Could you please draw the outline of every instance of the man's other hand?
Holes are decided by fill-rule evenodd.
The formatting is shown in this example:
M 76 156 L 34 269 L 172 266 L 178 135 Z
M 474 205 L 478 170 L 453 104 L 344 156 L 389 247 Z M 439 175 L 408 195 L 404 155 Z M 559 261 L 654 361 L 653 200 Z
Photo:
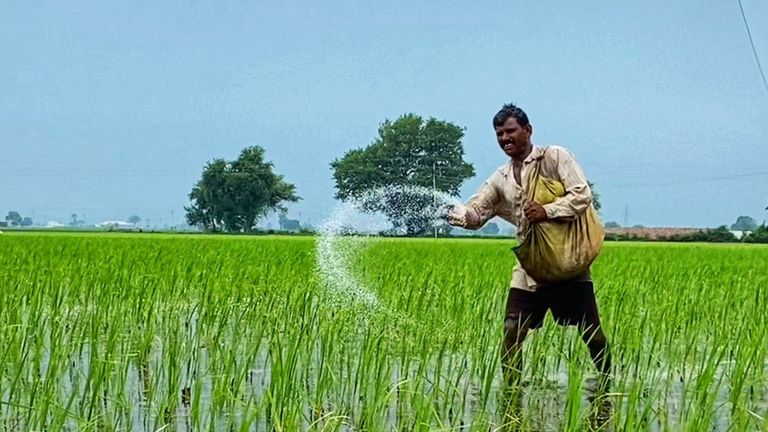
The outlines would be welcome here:
M 542 222 L 547 220 L 548 218 L 547 214 L 543 206 L 536 202 L 532 201 L 527 204 L 523 209 L 525 217 L 529 222 L 534 224 Z

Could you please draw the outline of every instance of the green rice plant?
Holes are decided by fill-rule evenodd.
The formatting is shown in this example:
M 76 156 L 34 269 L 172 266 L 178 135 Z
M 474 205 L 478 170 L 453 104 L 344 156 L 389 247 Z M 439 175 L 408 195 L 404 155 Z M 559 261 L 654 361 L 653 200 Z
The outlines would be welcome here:
M 510 400 L 505 395 L 499 359 L 508 282 L 514 260 L 511 241 L 459 239 L 349 239 L 348 270 L 375 301 L 367 304 L 318 273 L 315 238 L 109 234 L 11 233 L 0 237 L 0 333 L 2 372 L 0 379 L 0 421 L 6 430 L 149 430 L 476 431 L 503 430 L 514 423 L 523 430 L 768 430 L 768 341 L 764 327 L 768 319 L 768 248 L 758 245 L 608 243 L 593 269 L 597 300 L 614 362 L 614 380 L 601 406 L 592 398 L 595 370 L 576 329 L 558 327 L 550 318 L 525 340 L 522 385 Z M 597 406 L 609 407 L 603 423 L 594 421 Z

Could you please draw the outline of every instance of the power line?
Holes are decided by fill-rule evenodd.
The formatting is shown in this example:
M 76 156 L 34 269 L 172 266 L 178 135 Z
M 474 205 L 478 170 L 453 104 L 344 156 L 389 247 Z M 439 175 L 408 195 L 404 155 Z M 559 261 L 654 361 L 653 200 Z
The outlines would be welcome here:
M 738 2 L 742 16 L 752 49 L 763 83 L 768 92 L 768 81 L 767 81 L 759 59 L 753 40 L 749 26 L 748 22 L 745 15 L 741 0 L 738 0 Z
M 691 178 L 687 179 L 683 178 L 676 179 L 669 177 L 663 180 L 656 182 L 619 183 L 604 182 L 600 186 L 600 188 L 620 187 L 622 188 L 629 187 L 654 187 L 658 186 L 667 187 L 673 187 L 682 185 L 693 184 L 701 182 L 711 182 L 728 181 L 755 177 L 768 176 L 768 171 L 762 171 L 758 172 L 746 173 L 739 174 L 701 178 Z

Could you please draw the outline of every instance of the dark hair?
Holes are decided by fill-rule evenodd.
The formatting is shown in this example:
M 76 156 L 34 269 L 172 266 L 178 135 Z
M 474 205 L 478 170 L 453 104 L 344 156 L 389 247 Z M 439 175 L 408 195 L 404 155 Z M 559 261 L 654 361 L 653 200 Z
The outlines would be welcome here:
M 517 121 L 520 126 L 525 126 L 529 124 L 529 120 L 527 114 L 523 110 L 512 103 L 508 103 L 510 104 L 505 104 L 493 118 L 493 126 L 498 127 L 502 126 L 510 117 L 514 117 Z

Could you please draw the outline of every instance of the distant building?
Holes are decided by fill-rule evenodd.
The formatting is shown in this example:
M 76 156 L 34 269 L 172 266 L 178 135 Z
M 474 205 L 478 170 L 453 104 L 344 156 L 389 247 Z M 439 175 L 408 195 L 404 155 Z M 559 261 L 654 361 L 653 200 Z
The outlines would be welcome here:
M 745 236 L 751 234 L 752 231 L 732 230 L 729 231 L 736 237 L 736 238 L 740 240 Z

